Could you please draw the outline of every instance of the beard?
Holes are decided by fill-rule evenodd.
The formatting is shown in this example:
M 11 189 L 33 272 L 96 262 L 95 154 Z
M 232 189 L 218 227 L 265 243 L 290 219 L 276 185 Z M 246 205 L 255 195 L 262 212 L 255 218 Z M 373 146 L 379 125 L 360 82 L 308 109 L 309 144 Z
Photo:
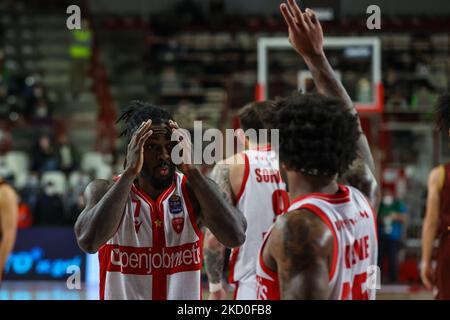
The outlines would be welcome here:
M 168 164 L 169 170 L 169 174 L 165 177 L 161 177 L 157 176 L 157 168 L 154 169 L 156 170 L 150 170 L 146 167 L 145 166 L 142 168 L 142 172 L 143 178 L 150 182 L 153 187 L 158 190 L 161 190 L 166 189 L 172 184 L 173 180 L 173 176 L 175 172 L 175 165 L 166 163 Z

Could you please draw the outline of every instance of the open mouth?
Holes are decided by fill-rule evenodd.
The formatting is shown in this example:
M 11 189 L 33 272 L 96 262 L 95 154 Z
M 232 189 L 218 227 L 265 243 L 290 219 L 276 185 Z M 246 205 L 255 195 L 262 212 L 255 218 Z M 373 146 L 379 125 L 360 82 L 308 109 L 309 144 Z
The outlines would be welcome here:
M 165 176 L 169 175 L 170 169 L 169 171 L 169 166 L 165 165 L 163 165 L 159 167 L 158 170 L 160 174 L 160 175 Z

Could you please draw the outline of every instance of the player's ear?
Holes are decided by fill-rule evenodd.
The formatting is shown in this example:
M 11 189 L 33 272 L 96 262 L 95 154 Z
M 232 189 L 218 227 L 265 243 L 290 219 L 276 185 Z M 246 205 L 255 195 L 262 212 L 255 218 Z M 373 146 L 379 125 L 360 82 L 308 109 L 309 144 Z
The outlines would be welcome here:
M 238 130 L 237 128 L 236 135 L 238 140 L 238 144 L 242 145 L 244 150 L 248 147 L 248 140 L 246 136 L 245 135 L 244 131 L 240 128 Z M 239 151 L 239 148 L 238 149 Z

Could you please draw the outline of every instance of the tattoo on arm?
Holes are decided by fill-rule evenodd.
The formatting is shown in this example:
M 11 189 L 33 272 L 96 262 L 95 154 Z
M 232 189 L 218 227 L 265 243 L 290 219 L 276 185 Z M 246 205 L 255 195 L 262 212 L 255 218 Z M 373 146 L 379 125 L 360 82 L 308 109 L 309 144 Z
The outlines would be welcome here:
M 215 181 L 219 188 L 222 193 L 222 194 L 225 199 L 229 204 L 233 205 L 232 193 L 230 185 L 229 173 L 230 169 L 229 170 L 229 165 L 223 164 L 217 164 L 212 171 L 210 175 L 210 178 L 214 181 Z
M 206 272 L 210 283 L 219 283 L 222 279 L 224 263 L 224 254 L 223 250 L 214 250 L 213 248 L 209 248 L 205 247 L 204 249 L 205 265 Z
M 204 249 L 205 263 L 205 267 L 209 282 L 212 283 L 218 283 L 222 280 L 224 264 L 225 248 L 216 238 L 209 229 L 205 234 L 205 244 Z M 211 172 L 210 177 L 213 181 L 215 181 L 224 198 L 229 204 L 233 205 L 229 176 L 229 165 L 218 163 Z

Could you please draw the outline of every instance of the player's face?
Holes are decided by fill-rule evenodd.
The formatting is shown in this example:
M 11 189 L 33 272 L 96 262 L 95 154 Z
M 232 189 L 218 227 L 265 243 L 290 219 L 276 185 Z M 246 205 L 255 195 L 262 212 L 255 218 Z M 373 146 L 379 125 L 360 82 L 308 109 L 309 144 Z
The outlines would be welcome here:
M 171 159 L 171 152 L 176 143 L 175 141 L 171 141 L 171 135 L 169 127 L 165 124 L 161 125 L 152 125 L 153 134 L 149 138 L 144 145 L 144 162 L 142 170 L 143 177 L 149 180 L 152 185 L 157 189 L 167 188 L 171 184 L 175 170 L 175 166 Z

